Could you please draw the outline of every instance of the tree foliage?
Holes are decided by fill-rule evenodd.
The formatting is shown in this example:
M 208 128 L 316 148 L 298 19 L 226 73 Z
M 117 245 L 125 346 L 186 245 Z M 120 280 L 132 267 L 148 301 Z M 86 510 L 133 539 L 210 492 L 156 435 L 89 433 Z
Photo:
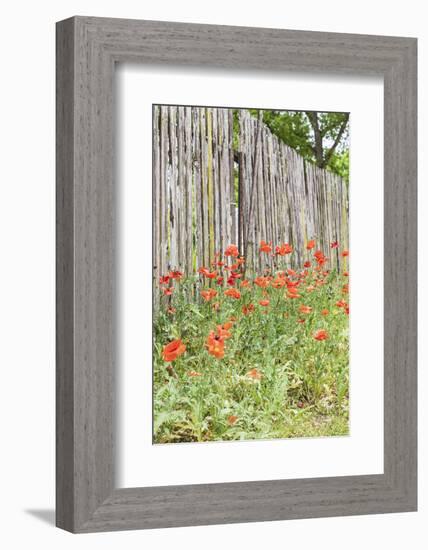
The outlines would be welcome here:
M 307 160 L 314 163 L 321 168 L 325 168 L 341 176 L 345 181 L 349 182 L 349 113 L 305 111 L 291 111 L 263 110 L 263 119 L 272 132 L 276 135 L 285 143 L 294 149 Z M 252 116 L 258 116 L 258 110 L 251 109 Z

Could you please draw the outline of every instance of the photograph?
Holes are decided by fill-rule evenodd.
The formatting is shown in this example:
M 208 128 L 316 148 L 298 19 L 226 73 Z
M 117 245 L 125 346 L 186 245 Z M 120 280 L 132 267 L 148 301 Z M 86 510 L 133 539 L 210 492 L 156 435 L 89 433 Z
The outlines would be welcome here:
M 349 113 L 164 105 L 153 106 L 153 444 L 173 443 L 340 436 L 349 435 L 349 203 Z

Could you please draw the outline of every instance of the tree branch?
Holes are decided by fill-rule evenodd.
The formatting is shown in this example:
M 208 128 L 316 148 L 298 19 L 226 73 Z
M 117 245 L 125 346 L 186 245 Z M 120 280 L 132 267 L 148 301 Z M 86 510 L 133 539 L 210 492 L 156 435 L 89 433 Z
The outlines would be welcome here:
M 331 158 L 335 150 L 340 142 L 340 140 L 346 128 L 349 118 L 349 113 L 347 113 L 343 121 L 335 140 L 332 146 L 327 152 L 324 157 L 323 164 L 323 168 L 327 165 Z

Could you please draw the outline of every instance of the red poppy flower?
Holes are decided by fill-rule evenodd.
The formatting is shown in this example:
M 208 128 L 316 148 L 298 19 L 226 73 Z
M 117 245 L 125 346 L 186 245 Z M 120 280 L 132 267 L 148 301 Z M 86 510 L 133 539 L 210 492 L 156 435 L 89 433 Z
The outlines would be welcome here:
M 252 369 L 246 373 L 246 376 L 254 380 L 259 380 L 262 378 L 262 374 L 255 368 Z
M 164 289 L 163 290 L 163 294 L 167 296 L 169 296 L 173 294 L 173 289 L 174 291 L 173 287 L 169 287 Z
M 296 298 L 300 297 L 300 295 L 297 287 L 288 287 L 286 293 L 287 297 L 292 298 Z
M 215 271 L 210 272 L 207 268 L 203 267 L 200 267 L 197 271 L 205 277 L 206 277 L 210 279 L 214 279 L 217 275 L 217 272 Z
M 231 426 L 232 426 L 237 422 L 238 418 L 238 417 L 234 415 L 230 415 L 227 419 L 227 423 Z
M 307 261 L 303 264 L 305 268 L 307 268 L 311 267 L 311 262 L 309 261 Z
M 340 300 L 336 302 L 336 306 L 340 308 L 342 308 L 343 306 L 343 308 L 347 306 L 347 302 L 343 300 Z
M 164 361 L 169 362 L 173 361 L 183 354 L 186 350 L 186 347 L 180 339 L 176 339 L 164 346 L 162 354 Z
M 312 307 L 301 304 L 299 308 L 299 312 L 304 314 L 308 314 L 312 312 Z
M 171 271 L 169 274 L 170 278 L 173 279 L 179 280 L 183 277 L 183 273 L 179 271 L 175 270 L 177 271 Z
M 206 344 L 207 349 L 209 354 L 210 354 L 217 358 L 224 358 L 224 338 L 215 334 L 214 331 L 211 331 L 207 339 Z
M 323 253 L 321 250 L 317 250 L 314 254 L 315 259 L 318 264 L 318 266 L 321 266 L 325 264 L 328 259 Z
M 176 308 L 172 307 L 169 307 L 167 311 L 168 311 L 169 314 L 175 314 L 176 312 Z
M 266 299 L 264 300 L 260 300 L 259 303 L 260 305 L 265 307 L 269 305 L 270 301 Z
M 233 324 L 229 323 L 225 323 L 222 327 L 222 325 L 217 325 L 216 332 L 217 332 L 216 337 L 223 340 L 228 339 L 232 336 L 229 330 Z
M 312 240 L 308 241 L 308 242 L 306 246 L 307 250 L 310 250 L 314 248 L 316 243 L 315 244 L 315 240 Z
M 335 249 L 338 248 L 338 242 L 336 241 L 332 242 L 330 245 L 331 249 Z
M 268 277 L 262 277 L 258 276 L 254 281 L 255 284 L 261 288 L 265 288 L 269 286 L 270 281 Z
M 277 277 L 276 279 L 272 281 L 271 286 L 274 288 L 282 288 L 286 283 L 285 279 L 282 277 Z
M 260 252 L 269 253 L 273 250 L 272 249 L 271 243 L 268 243 L 263 240 L 260 243 Z
M 237 299 L 239 299 L 241 296 L 240 292 L 234 288 L 230 288 L 232 289 L 228 289 L 223 293 L 227 296 Z
M 296 292 L 290 292 L 291 289 L 289 289 L 286 294 L 287 297 L 291 299 L 296 299 L 301 297 L 301 295 Z
M 170 279 L 169 275 L 165 275 L 160 277 L 159 280 L 160 285 L 168 284 Z
M 244 315 L 247 315 L 254 311 L 255 307 L 254 304 L 250 304 L 242 306 L 242 311 Z
M 329 336 L 326 330 L 322 329 L 321 329 L 317 331 L 316 331 L 313 336 L 316 340 L 320 341 L 328 339 Z
M 279 246 L 276 246 L 275 251 L 276 254 L 282 256 L 289 254 L 290 254 L 293 252 L 293 248 L 290 244 L 286 243 L 283 244 Z
M 232 244 L 226 248 L 224 255 L 225 253 L 225 256 L 238 257 L 239 255 L 238 247 L 236 245 Z
M 206 290 L 202 290 L 201 293 L 202 296 L 206 302 L 210 301 L 211 299 L 217 295 L 217 291 L 213 289 L 210 289 Z

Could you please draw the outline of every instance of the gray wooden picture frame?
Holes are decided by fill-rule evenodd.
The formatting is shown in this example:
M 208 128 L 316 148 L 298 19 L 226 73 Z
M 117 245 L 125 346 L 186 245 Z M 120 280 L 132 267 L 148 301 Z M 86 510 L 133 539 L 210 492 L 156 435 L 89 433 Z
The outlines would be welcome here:
M 56 526 L 74 532 L 85 532 L 292 519 L 298 518 L 413 511 L 417 509 L 417 493 L 416 250 L 417 68 L 416 39 L 409 38 L 114 19 L 75 17 L 57 23 L 57 367 Z M 263 71 L 335 72 L 341 74 L 382 75 L 384 85 L 384 473 L 377 475 L 118 489 L 114 484 L 115 452 L 114 378 L 115 360 L 115 275 L 114 88 L 114 69 L 117 62 L 196 66 Z

